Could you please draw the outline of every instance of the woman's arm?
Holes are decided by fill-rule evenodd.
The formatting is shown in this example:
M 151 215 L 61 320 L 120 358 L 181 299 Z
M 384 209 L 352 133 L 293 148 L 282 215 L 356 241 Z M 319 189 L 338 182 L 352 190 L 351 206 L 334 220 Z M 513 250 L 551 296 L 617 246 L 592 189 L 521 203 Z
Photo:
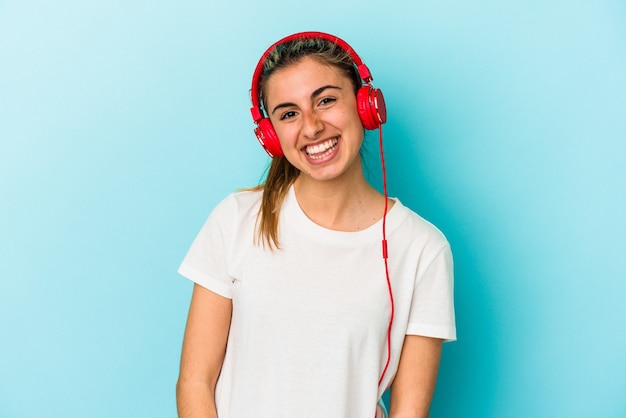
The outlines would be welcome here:
M 401 354 L 398 370 L 391 388 L 391 392 L 389 418 L 428 418 L 431 401 L 434 393 L 441 354 L 442 340 L 433 338 L 413 335 L 406 335 Z
M 176 387 L 178 413 L 180 418 L 217 418 L 214 395 L 216 383 L 223 362 L 230 324 L 232 311 L 232 301 L 216 294 L 196 284 L 194 287 L 183 344 L 179 378 Z

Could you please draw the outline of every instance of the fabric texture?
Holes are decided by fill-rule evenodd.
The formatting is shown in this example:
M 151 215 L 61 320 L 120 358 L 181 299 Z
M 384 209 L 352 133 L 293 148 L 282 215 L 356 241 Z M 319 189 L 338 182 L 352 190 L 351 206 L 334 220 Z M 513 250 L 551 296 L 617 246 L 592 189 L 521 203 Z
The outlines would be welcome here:
M 253 242 L 261 192 L 238 192 L 229 196 L 216 207 L 194 241 L 179 269 L 182 275 L 217 294 L 232 299 L 233 312 L 226 354 L 216 390 L 216 402 L 220 418 L 328 417 L 335 418 L 357 417 L 370 418 L 374 416 L 378 400 L 395 375 L 404 338 L 408 334 L 454 340 L 456 336 L 453 302 L 453 270 L 450 246 L 440 231 L 396 200 L 387 217 L 387 230 L 389 271 L 394 295 L 395 316 L 392 328 L 391 363 L 380 388 L 378 382 L 386 361 L 386 338 L 390 309 L 381 242 L 382 222 L 358 232 L 343 232 L 326 229 L 312 222 L 299 206 L 292 186 L 281 208 L 279 228 L 280 249 L 272 252 Z

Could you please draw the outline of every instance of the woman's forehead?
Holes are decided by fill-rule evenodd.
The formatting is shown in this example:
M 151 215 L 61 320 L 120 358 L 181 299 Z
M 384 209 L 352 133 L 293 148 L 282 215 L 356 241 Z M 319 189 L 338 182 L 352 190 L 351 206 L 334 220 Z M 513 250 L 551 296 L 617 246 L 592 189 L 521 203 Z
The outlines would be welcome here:
M 324 80 L 350 81 L 343 71 L 337 67 L 330 64 L 324 63 L 319 60 L 314 58 L 305 57 L 294 63 L 276 70 L 269 76 L 266 83 L 268 92 L 272 89 L 279 87 L 284 84 L 294 83 L 297 85 L 309 84 Z

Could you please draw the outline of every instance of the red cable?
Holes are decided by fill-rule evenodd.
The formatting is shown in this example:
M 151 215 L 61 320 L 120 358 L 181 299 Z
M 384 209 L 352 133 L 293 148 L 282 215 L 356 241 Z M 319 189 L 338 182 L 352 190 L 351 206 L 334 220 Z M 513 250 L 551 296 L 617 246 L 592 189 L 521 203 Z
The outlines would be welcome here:
M 379 386 L 380 386 L 388 368 L 391 356 L 391 332 L 395 309 L 392 288 L 389 274 L 388 261 L 388 252 L 386 234 L 386 217 L 388 209 L 388 197 L 386 173 L 383 144 L 382 124 L 379 128 L 379 140 L 382 170 L 383 192 L 385 200 L 384 211 L 382 222 L 382 248 L 385 267 L 386 278 L 390 301 L 391 310 L 387 334 L 387 358 L 385 366 L 379 380 Z

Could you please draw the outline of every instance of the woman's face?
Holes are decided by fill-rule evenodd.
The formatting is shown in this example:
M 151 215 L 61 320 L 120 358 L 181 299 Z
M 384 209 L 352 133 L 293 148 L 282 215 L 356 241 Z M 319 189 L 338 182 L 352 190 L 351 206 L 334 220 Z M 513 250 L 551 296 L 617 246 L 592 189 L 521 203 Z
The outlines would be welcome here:
M 359 151 L 363 140 L 364 130 L 358 114 L 353 84 L 349 78 L 336 67 L 323 64 L 314 58 L 306 57 L 291 66 L 277 70 L 268 79 L 266 87 L 266 108 L 287 160 L 304 174 L 315 180 L 324 181 L 343 178 L 361 168 Z

